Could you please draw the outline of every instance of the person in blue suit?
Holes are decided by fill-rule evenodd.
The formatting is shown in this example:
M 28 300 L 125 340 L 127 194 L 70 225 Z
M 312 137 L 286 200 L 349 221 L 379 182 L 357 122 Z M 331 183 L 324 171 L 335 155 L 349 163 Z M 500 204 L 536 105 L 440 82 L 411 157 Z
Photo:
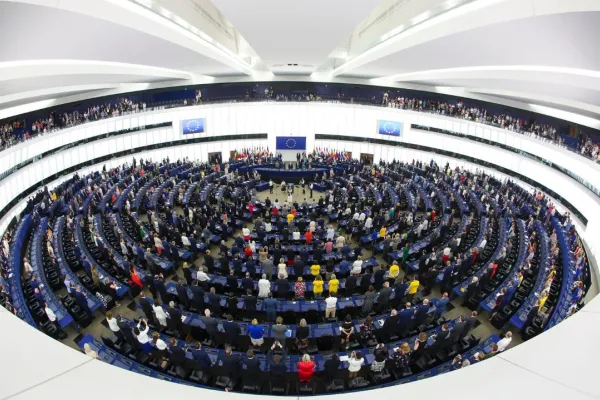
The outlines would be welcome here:
M 212 362 L 208 354 L 202 348 L 201 344 L 198 341 L 196 344 L 196 348 L 192 350 L 192 355 L 194 359 L 197 363 L 201 371 L 206 372 L 212 367 Z
M 277 300 L 272 297 L 272 293 L 270 291 L 268 295 L 268 296 L 262 303 L 263 310 L 266 312 L 267 321 L 270 322 L 274 322 L 276 318 L 276 314 L 278 309 L 279 304 Z

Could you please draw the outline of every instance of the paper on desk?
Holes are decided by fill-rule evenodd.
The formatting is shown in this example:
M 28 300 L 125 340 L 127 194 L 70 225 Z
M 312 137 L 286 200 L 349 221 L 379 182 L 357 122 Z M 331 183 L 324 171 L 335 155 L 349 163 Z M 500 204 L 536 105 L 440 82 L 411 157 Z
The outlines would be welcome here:
M 339 360 L 343 362 L 344 361 L 348 361 L 349 358 L 346 354 L 345 356 L 341 356 L 340 355 Z
M 378 319 L 378 323 L 383 326 L 385 321 L 384 319 L 380 319 L 379 321 Z
M 184 321 L 188 318 L 186 316 L 182 316 L 181 319 L 182 322 L 186 322 Z

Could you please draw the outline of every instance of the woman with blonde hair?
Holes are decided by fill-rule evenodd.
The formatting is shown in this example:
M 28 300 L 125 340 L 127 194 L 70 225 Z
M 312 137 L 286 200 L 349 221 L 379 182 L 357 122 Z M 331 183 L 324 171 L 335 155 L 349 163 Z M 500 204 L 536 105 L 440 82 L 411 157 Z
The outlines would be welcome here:
M 247 330 L 250 337 L 250 340 L 253 346 L 261 346 L 264 342 L 264 328 L 258 324 L 257 319 L 253 319 L 250 326 L 248 326 Z
M 279 276 L 283 276 L 283 279 L 287 279 L 288 277 L 287 266 L 284 259 L 282 258 L 280 258 L 278 266 L 278 271 L 277 275 Z
M 303 281 L 303 279 L 300 275 L 297 279 L 297 281 L 294 285 L 295 297 L 297 299 L 302 299 L 305 297 L 306 285 Z
M 299 351 L 308 348 L 308 339 L 310 335 L 310 329 L 308 325 L 306 319 L 302 318 L 299 323 L 296 330 L 296 345 Z
M 298 362 L 298 370 L 299 378 L 300 382 L 310 382 L 315 370 L 315 362 L 311 360 L 310 354 L 304 354 L 300 362 Z
M 410 364 L 410 360 L 411 350 L 409 344 L 405 341 L 400 347 L 396 348 L 395 352 L 393 353 L 392 358 L 394 365 L 395 369 L 399 372 L 405 372 L 408 368 Z
M 84 353 L 90 357 L 95 359 L 99 359 L 100 361 L 100 358 L 98 354 L 95 350 L 93 350 L 89 344 L 90 343 L 85 343 L 84 346 Z

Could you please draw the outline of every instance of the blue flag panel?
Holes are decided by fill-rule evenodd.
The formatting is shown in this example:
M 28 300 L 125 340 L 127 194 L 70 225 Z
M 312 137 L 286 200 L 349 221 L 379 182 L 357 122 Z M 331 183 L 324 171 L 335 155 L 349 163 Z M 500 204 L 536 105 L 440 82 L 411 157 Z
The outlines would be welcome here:
M 203 118 L 199 118 L 195 119 L 183 120 L 181 122 L 183 134 L 187 134 L 200 133 L 204 132 L 205 126 L 205 119 Z
M 402 124 L 401 122 L 396 121 L 378 120 L 378 130 L 379 134 L 395 136 L 401 136 L 401 132 Z
M 285 137 L 276 137 L 276 150 L 306 150 L 306 137 L 295 137 L 287 136 Z

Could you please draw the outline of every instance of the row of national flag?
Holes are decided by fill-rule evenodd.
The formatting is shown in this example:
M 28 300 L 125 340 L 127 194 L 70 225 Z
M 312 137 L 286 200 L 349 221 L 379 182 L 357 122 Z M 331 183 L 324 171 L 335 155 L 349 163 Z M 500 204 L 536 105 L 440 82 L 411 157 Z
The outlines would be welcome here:
M 345 151 L 331 150 L 327 148 L 316 147 L 312 152 L 313 157 L 317 157 L 333 159 L 338 160 L 351 160 L 351 153 Z
M 243 159 L 249 157 L 261 157 L 269 155 L 269 148 L 261 146 L 254 146 L 252 147 L 243 148 L 239 150 L 235 150 L 234 157 L 236 159 Z

